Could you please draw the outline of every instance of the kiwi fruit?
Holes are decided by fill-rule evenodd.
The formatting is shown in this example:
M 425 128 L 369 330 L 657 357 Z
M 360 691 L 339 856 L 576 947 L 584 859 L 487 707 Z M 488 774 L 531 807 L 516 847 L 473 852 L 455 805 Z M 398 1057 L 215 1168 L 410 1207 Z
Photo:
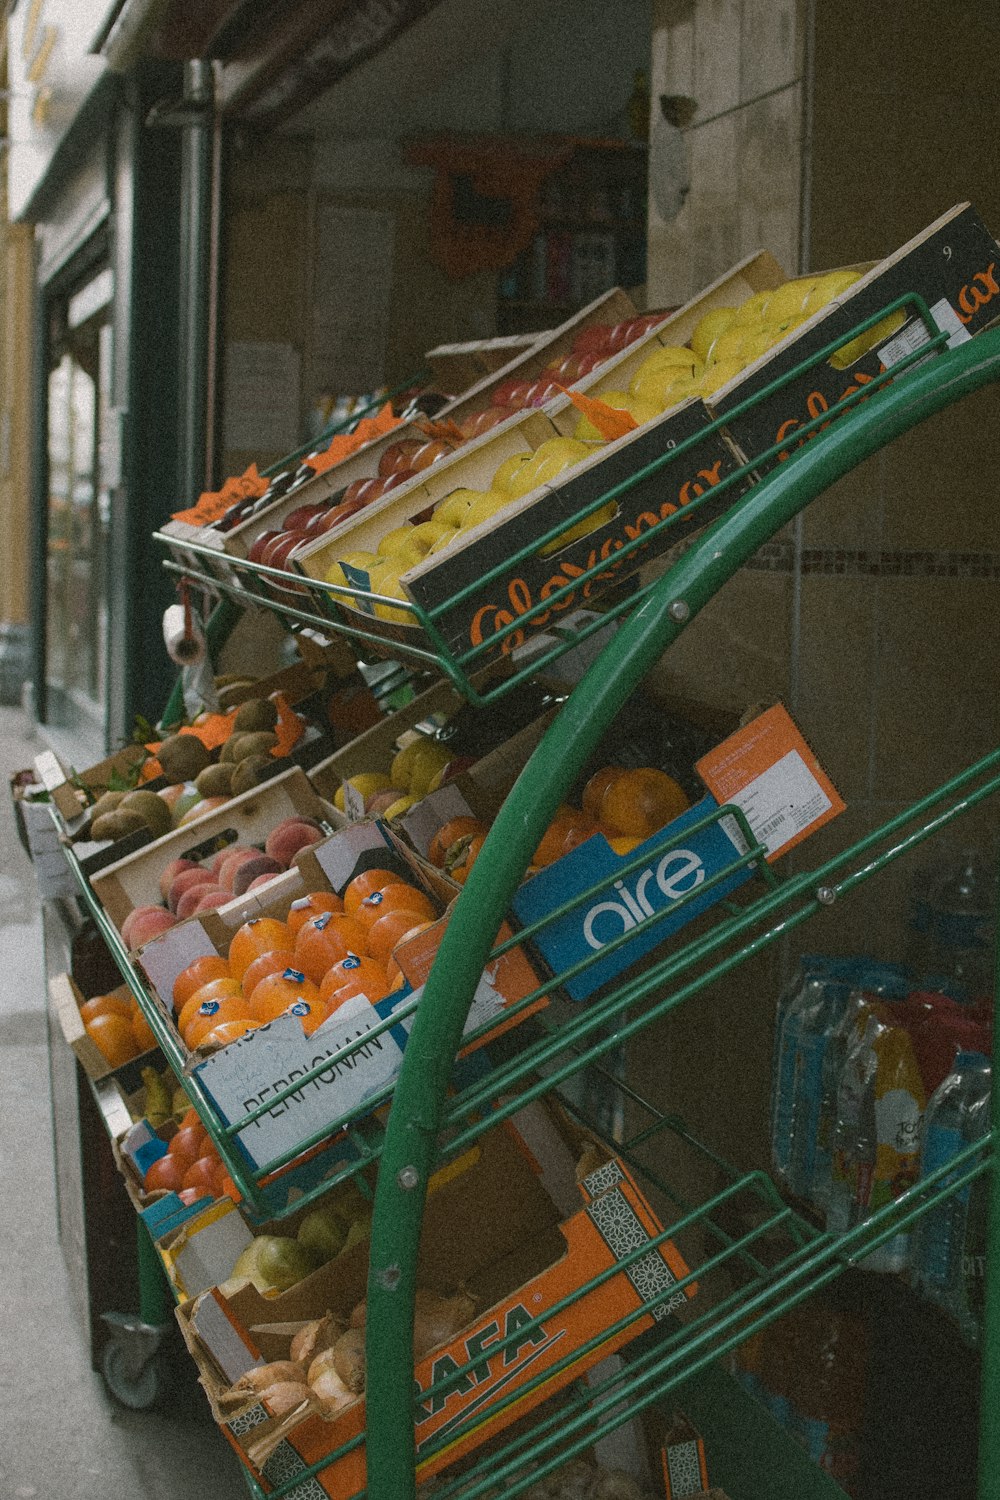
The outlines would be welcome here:
M 211 761 L 210 753 L 196 735 L 173 734 L 164 740 L 156 754 L 168 782 L 175 784 L 193 780 Z
M 203 797 L 228 796 L 232 791 L 232 780 L 234 768 L 232 764 L 220 761 L 205 768 L 195 779 L 195 787 Z
M 234 732 L 256 732 L 273 730 L 277 724 L 278 714 L 275 704 L 268 699 L 252 698 L 240 705 L 234 719 Z
M 220 753 L 220 762 L 236 764 L 239 760 L 243 758 L 240 752 L 240 742 L 248 736 L 247 732 L 234 732 L 222 746 Z
M 263 752 L 243 758 L 236 766 L 232 780 L 232 795 L 239 795 L 252 789 L 258 785 L 263 773 L 273 764 L 273 758 Z
M 148 831 L 149 826 L 141 814 L 135 810 L 117 808 L 112 811 L 104 814 L 92 823 L 90 832 L 93 839 L 100 841 L 107 839 L 116 841 L 140 830 Z
M 272 731 L 257 731 L 257 732 L 242 734 L 239 740 L 239 753 L 234 757 L 237 763 L 249 757 L 261 755 L 269 755 L 271 750 L 277 743 L 277 737 Z
M 134 790 L 124 796 L 117 811 L 136 811 L 143 817 L 155 837 L 160 837 L 170 832 L 172 827 L 171 813 L 169 807 L 157 793 L 147 790 Z
M 92 823 L 103 816 L 116 810 L 126 794 L 122 791 L 105 791 L 93 804 L 91 810 L 91 819 Z

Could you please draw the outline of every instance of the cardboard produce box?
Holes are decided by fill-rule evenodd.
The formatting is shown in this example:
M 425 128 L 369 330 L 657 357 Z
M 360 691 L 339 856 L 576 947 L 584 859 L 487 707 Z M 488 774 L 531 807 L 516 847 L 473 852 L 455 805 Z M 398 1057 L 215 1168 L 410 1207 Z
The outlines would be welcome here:
M 183 858 L 198 862 L 207 861 L 230 845 L 263 845 L 278 823 L 298 815 L 325 824 L 333 811 L 317 794 L 305 773 L 295 766 L 244 793 L 231 798 L 215 811 L 160 838 L 144 844 L 139 850 L 104 866 L 91 876 L 91 885 L 109 916 L 119 929 L 131 911 L 138 906 L 163 904 L 159 886 L 160 876 L 170 862 Z
M 700 1495 L 708 1489 L 708 1475 L 704 1442 L 699 1432 L 682 1412 L 674 1412 L 670 1418 L 660 1444 L 659 1454 L 665 1500 L 681 1500 L 685 1497 Z
M 92 800 L 118 783 L 133 785 L 139 767 L 149 754 L 141 744 L 130 744 L 82 772 L 65 767 L 53 751 L 45 751 L 34 760 L 35 774 L 48 793 L 67 829 L 76 826 Z
M 448 419 L 460 425 L 470 417 L 492 405 L 492 397 L 499 387 L 515 378 L 529 383 L 554 363 L 571 352 L 574 340 L 583 329 L 610 326 L 636 318 L 639 314 L 630 297 L 621 288 L 614 288 L 595 299 L 556 328 L 541 335 L 532 346 L 489 374 L 442 409 L 438 415 L 440 420 Z
M 421 866 L 412 853 L 377 822 L 353 824 L 298 857 L 297 890 L 268 903 L 250 896 L 177 925 L 139 949 L 137 959 L 168 1022 L 173 1025 L 172 997 L 175 978 L 200 955 L 227 954 L 233 932 L 252 916 L 286 917 L 292 896 L 325 888 L 341 893 L 355 875 L 368 868 L 387 868 L 427 892 L 445 915 L 394 949 L 393 957 L 403 976 L 403 985 L 373 1003 L 362 993 L 344 1003 L 307 1038 L 295 1014 L 287 1013 L 200 1060 L 192 1054 L 191 1067 L 223 1124 L 237 1123 L 311 1070 L 329 1062 L 318 1074 L 234 1137 L 247 1159 L 255 1168 L 267 1168 L 280 1154 L 295 1150 L 315 1132 L 353 1113 L 370 1113 L 398 1075 L 411 1024 L 408 1017 L 392 1023 L 400 1008 L 418 999 L 449 918 L 446 908 L 456 889 L 434 872 Z M 514 948 L 488 967 L 475 994 L 465 1032 L 486 1028 L 474 1047 L 525 1019 L 546 1003 L 542 996 L 509 1018 L 504 1011 L 539 990 L 543 982 L 520 948 Z
M 473 385 L 494 374 L 519 356 L 527 352 L 546 335 L 542 332 L 525 334 L 515 334 L 462 343 L 440 345 L 426 354 L 425 361 L 439 390 L 450 391 L 457 397 Z
M 111 1065 L 87 1032 L 80 1008 L 87 998 L 69 974 L 61 973 L 51 977 L 48 984 L 50 1000 L 64 1038 L 90 1079 L 96 1082 L 112 1076 L 124 1076 L 127 1072 L 131 1088 L 137 1088 L 139 1069 L 148 1062 L 160 1060 L 159 1050 L 154 1047 L 136 1055 L 117 1067 Z M 122 985 L 108 993 L 127 998 L 132 994 L 126 985 Z
M 812 434 L 799 435 L 803 427 L 928 343 L 931 336 L 916 306 L 908 306 L 883 330 L 870 349 L 871 338 L 850 339 L 843 350 L 821 363 L 815 360 L 819 350 L 901 297 L 917 293 L 927 305 L 939 329 L 948 334 L 947 348 L 964 341 L 1000 317 L 1000 284 L 996 281 L 1000 247 L 971 204 L 962 203 L 951 209 L 888 257 L 874 264 L 854 284 L 710 398 L 711 410 L 725 417 L 727 433 L 747 460 L 755 459 L 773 445 L 788 442 L 771 464 L 785 458 Z M 745 413 L 734 413 L 737 406 L 804 361 L 809 367 Z
M 519 925 L 546 923 L 528 942 L 552 974 L 559 974 L 631 932 L 632 937 L 562 986 L 572 999 L 581 1000 L 656 949 L 681 928 L 753 878 L 753 866 L 733 867 L 748 848 L 733 817 L 712 817 L 723 805 L 739 807 L 771 862 L 844 810 L 844 803 L 784 707 L 777 704 L 738 729 L 696 762 L 694 769 L 707 793 L 626 855 L 617 855 L 603 835 L 597 833 L 523 881 L 511 904 Z M 403 818 L 403 827 L 418 851 L 425 854 L 436 831 L 451 819 L 468 813 L 490 823 L 544 731 L 544 721 L 513 740 L 505 749 L 430 796 Z M 591 898 L 556 920 L 546 920 L 573 897 L 593 889 Z M 685 904 L 669 914 L 683 896 Z
M 419 1286 L 446 1296 L 462 1288 L 477 1304 L 472 1320 L 454 1337 L 419 1360 L 413 1373 L 420 1389 L 473 1360 L 478 1374 L 419 1407 L 417 1416 L 418 1476 L 427 1478 L 490 1439 L 602 1359 L 667 1317 L 695 1291 L 693 1285 L 670 1296 L 671 1285 L 689 1273 L 670 1241 L 596 1287 L 581 1287 L 662 1231 L 634 1180 L 615 1157 L 607 1158 L 579 1184 L 583 1205 L 563 1219 L 513 1131 L 501 1127 L 485 1135 L 464 1161 L 447 1164 L 427 1197 L 417 1274 Z M 331 1422 L 299 1412 L 273 1419 L 254 1396 L 234 1415 L 226 1397 L 236 1369 L 287 1356 L 290 1328 L 332 1310 L 345 1318 L 366 1293 L 368 1246 L 359 1245 L 279 1297 L 263 1298 L 251 1287 L 224 1299 L 217 1291 L 178 1309 L 179 1321 L 218 1420 L 244 1463 L 268 1486 L 319 1460 L 364 1431 L 364 1398 L 344 1407 Z M 358 1447 L 318 1473 L 317 1482 L 330 1497 L 354 1494 L 365 1485 L 364 1450 Z M 569 1356 L 567 1366 L 493 1415 L 489 1398 L 504 1399 Z M 421 1463 L 421 1452 L 475 1414 L 475 1426 Z M 571 1358 L 587 1341 L 634 1312 L 637 1319 L 589 1351 Z M 499 1339 L 522 1332 L 523 1338 L 501 1353 L 489 1352 Z M 575 1291 L 581 1294 L 560 1312 L 556 1305 Z M 641 1308 L 661 1296 L 646 1314 Z

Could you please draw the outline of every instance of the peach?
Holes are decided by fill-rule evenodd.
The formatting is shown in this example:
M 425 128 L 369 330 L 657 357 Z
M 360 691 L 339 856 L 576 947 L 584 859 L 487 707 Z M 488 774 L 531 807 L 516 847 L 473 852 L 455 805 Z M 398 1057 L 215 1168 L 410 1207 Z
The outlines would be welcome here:
M 245 894 L 253 880 L 262 875 L 273 876 L 282 872 L 284 867 L 276 860 L 266 854 L 260 854 L 242 862 L 234 871 L 232 886 L 233 896 Z
M 211 890 L 220 889 L 213 884 L 206 872 L 202 872 L 202 879 L 199 883 L 188 886 L 180 896 L 175 909 L 175 913 L 178 920 L 183 920 L 192 915 L 197 908 L 200 900 Z
M 297 820 L 279 825 L 268 837 L 265 844 L 265 852 L 283 868 L 288 868 L 296 855 L 300 850 L 322 839 L 323 833 L 311 823 Z
M 167 899 L 167 906 L 172 911 L 176 911 L 180 900 L 187 890 L 194 886 L 212 881 L 208 871 L 199 865 L 195 864 L 190 868 L 182 871 L 175 876 L 168 890 Z
M 277 877 L 273 874 L 261 874 L 253 879 L 247 889 L 248 893 L 270 883 Z
M 209 871 L 213 878 L 218 879 L 223 863 L 233 854 L 249 850 L 250 846 L 237 843 L 230 843 L 220 850 L 212 858 L 208 867 Z
M 230 854 L 229 858 L 223 861 L 215 877 L 221 887 L 231 891 L 236 872 L 242 863 L 258 857 L 260 851 L 252 848 L 243 847 Z
M 168 902 L 169 892 L 173 879 L 183 871 L 198 868 L 196 862 L 185 858 L 179 858 L 170 861 L 164 868 L 160 876 L 159 885 L 161 896 L 164 902 Z
M 199 887 L 195 888 L 198 892 L 200 899 L 194 909 L 194 914 L 220 907 L 228 903 L 233 898 L 229 892 L 218 886 L 211 886 L 206 889 Z
M 135 909 L 126 920 L 122 930 L 122 938 L 130 948 L 138 948 L 154 937 L 176 924 L 178 918 L 163 907 L 145 906 Z

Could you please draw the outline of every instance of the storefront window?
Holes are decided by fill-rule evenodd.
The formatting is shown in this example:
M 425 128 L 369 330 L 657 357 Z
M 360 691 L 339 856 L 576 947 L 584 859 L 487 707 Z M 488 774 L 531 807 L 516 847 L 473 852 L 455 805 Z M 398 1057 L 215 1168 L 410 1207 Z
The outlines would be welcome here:
M 100 276 L 67 301 L 61 332 L 53 339 L 48 390 L 48 468 L 46 658 L 47 701 L 50 721 L 68 726 L 80 717 L 103 718 L 107 646 L 106 561 L 110 503 L 100 472 L 101 435 L 107 420 L 111 342 L 107 303 L 94 309 L 103 299 L 92 291 Z

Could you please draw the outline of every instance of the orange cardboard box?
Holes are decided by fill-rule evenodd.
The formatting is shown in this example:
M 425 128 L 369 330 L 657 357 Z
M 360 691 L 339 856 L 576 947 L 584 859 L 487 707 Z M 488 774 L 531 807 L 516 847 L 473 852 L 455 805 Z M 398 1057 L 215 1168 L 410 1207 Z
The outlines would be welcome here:
M 845 804 L 785 708 L 779 703 L 745 725 L 699 760 L 694 768 L 720 804 L 734 804 L 742 809 L 756 838 L 768 848 L 767 862 L 772 862 L 844 810 Z
M 694 1285 L 669 1296 L 671 1286 L 689 1271 L 669 1240 L 597 1286 L 587 1284 L 662 1230 L 635 1182 L 617 1158 L 608 1156 L 579 1183 L 583 1205 L 563 1221 L 515 1131 L 503 1126 L 486 1134 L 474 1149 L 475 1159 L 462 1173 L 446 1165 L 441 1185 L 427 1197 L 417 1284 L 445 1295 L 465 1287 L 481 1309 L 458 1335 L 417 1362 L 414 1374 L 420 1391 L 466 1367 L 466 1374 L 449 1390 L 417 1404 L 418 1477 L 424 1479 L 478 1447 L 685 1302 Z M 364 1434 L 365 1407 L 361 1398 L 332 1421 L 298 1414 L 273 1419 L 254 1398 L 236 1415 L 225 1415 L 220 1402 L 234 1376 L 234 1342 L 243 1344 L 243 1369 L 263 1360 L 286 1357 L 291 1330 L 330 1309 L 345 1316 L 365 1294 L 369 1247 L 361 1243 L 280 1296 L 264 1299 L 250 1286 L 225 1299 L 216 1290 L 209 1301 L 184 1304 L 177 1315 L 217 1417 L 241 1458 L 265 1486 L 275 1485 Z M 365 1452 L 361 1443 L 315 1476 L 324 1493 L 335 1498 L 357 1493 L 365 1484 Z M 632 1313 L 640 1314 L 585 1354 L 582 1346 Z M 529 1383 L 548 1371 L 549 1378 L 526 1390 Z M 513 1335 L 512 1343 L 500 1351 L 494 1347 Z M 560 1310 L 559 1303 L 576 1292 L 576 1298 Z M 230 1380 L 220 1375 L 224 1356 Z

